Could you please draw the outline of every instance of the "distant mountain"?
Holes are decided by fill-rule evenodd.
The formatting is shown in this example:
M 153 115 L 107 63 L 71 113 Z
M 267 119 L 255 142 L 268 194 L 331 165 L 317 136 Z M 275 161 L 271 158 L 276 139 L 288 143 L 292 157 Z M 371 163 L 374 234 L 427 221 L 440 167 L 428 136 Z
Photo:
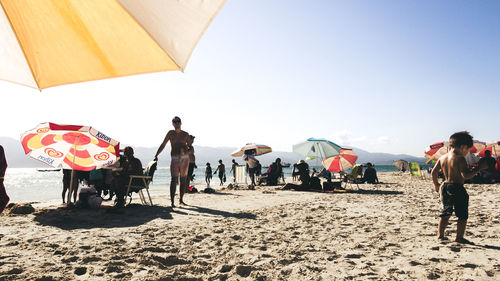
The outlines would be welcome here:
M 0 137 L 0 144 L 4 147 L 9 167 L 47 167 L 47 166 L 25 155 L 24 151 L 19 141 L 8 137 Z M 195 146 L 196 161 L 198 166 L 203 167 L 208 161 L 214 167 L 218 160 L 222 159 L 226 166 L 230 165 L 231 159 L 235 159 L 240 164 L 244 164 L 241 158 L 230 157 L 230 154 L 238 148 L 234 147 L 213 147 Z M 401 159 L 411 162 L 425 163 L 426 159 L 422 157 L 418 157 L 402 154 L 397 155 L 388 153 L 373 153 L 357 148 L 353 148 L 354 152 L 358 155 L 358 159 L 357 163 L 365 163 L 369 162 L 380 165 L 392 165 L 393 161 Z M 304 158 L 293 152 L 274 151 L 271 153 L 264 155 L 258 157 L 263 166 L 267 166 L 277 158 L 281 158 L 282 162 L 291 163 L 295 163 Z M 144 166 L 152 160 L 157 150 L 157 147 L 134 147 L 136 157 L 140 159 Z M 168 166 L 170 162 L 170 148 L 168 144 L 162 153 L 159 158 L 161 166 Z

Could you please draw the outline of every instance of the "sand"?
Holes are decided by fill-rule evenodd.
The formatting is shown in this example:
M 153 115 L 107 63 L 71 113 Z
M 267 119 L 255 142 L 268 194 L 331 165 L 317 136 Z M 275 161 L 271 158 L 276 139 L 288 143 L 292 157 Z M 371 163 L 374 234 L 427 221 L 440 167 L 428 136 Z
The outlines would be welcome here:
M 466 236 L 477 245 L 461 245 L 453 242 L 457 218 L 452 219 L 446 233 L 452 240 L 443 243 L 436 240 L 438 197 L 429 181 L 391 173 L 381 173 L 378 178 L 387 184 L 361 185 L 362 191 L 349 193 L 323 193 L 284 191 L 271 187 L 259 187 L 255 190 L 224 190 L 217 194 L 189 194 L 186 200 L 190 206 L 172 209 L 168 207 L 169 199 L 166 193 L 153 196 L 154 208 L 133 203 L 123 214 L 109 213 L 106 207 L 96 210 L 64 210 L 54 206 L 37 207 L 35 214 L 23 215 L 1 214 L 0 219 L 0 280 L 271 280 L 425 280 L 500 280 L 500 228 L 499 217 L 500 185 L 466 185 L 470 195 L 469 220 Z

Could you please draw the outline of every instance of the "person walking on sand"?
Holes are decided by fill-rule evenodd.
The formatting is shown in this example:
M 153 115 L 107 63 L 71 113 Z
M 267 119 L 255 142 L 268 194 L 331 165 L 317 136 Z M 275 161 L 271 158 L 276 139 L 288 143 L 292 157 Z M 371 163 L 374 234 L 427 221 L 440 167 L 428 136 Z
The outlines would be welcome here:
M 214 173 L 215 175 L 218 171 L 218 176 L 220 180 L 220 186 L 222 186 L 225 180 L 225 166 L 222 161 L 223 160 L 219 160 L 219 164 L 217 168 Z
M 172 120 L 172 124 L 175 130 L 170 130 L 166 135 L 162 143 L 156 152 L 154 160 L 158 161 L 158 156 L 163 150 L 167 143 L 170 141 L 171 145 L 171 162 L 170 167 L 171 177 L 170 190 L 171 206 L 175 208 L 174 201 L 175 196 L 177 183 L 179 183 L 180 197 L 179 203 L 182 205 L 186 205 L 183 200 L 184 194 L 187 189 L 187 179 L 189 163 L 188 146 L 189 138 L 189 134 L 181 129 L 182 122 L 179 117 L 175 116 Z
M 5 173 L 8 165 L 6 159 L 3 146 L 0 145 L 0 214 L 1 214 L 7 205 L 10 199 L 7 194 L 5 189 L 4 182 Z
M 230 173 L 234 174 L 233 175 L 233 183 L 236 183 L 236 168 L 239 166 L 237 162 L 233 159 L 232 160 L 232 165 L 230 170 Z
M 454 211 L 457 218 L 458 216 L 456 238 L 455 241 L 459 243 L 474 244 L 463 237 L 465 232 L 468 216 L 468 210 L 469 196 L 464 187 L 464 181 L 473 177 L 481 170 L 487 168 L 486 164 L 479 165 L 471 170 L 467 166 L 465 156 L 469 153 L 470 149 L 473 145 L 473 138 L 468 132 L 463 131 L 455 133 L 450 137 L 449 142 L 451 149 L 448 153 L 439 158 L 432 171 L 432 178 L 435 189 L 435 191 L 440 193 L 441 207 L 440 218 L 438 226 L 438 240 L 448 240 L 445 236 L 445 229 L 450 217 Z M 438 181 L 438 175 L 441 170 L 444 176 L 444 182 L 441 186 Z
M 210 183 L 212 178 L 212 169 L 210 165 L 211 164 L 207 162 L 206 164 L 205 175 L 205 180 L 207 184 L 207 187 L 210 187 Z

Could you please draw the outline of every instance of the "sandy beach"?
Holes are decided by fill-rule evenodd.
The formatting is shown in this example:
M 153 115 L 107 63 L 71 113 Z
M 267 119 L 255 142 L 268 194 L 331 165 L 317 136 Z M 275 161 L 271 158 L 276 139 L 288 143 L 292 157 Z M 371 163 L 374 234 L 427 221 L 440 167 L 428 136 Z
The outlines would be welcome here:
M 154 208 L 133 203 L 123 214 L 110 213 L 107 207 L 96 210 L 65 210 L 55 206 L 37 207 L 35 214 L 23 215 L 2 214 L 0 232 L 0 280 L 300 280 L 498 280 L 500 276 L 500 228 L 498 203 L 500 199 L 500 185 L 465 185 L 470 195 L 469 220 L 466 235 L 476 245 L 461 245 L 453 242 L 457 218 L 452 218 L 452 224 L 447 228 L 448 242 L 440 242 L 435 238 L 438 219 L 438 195 L 432 191 L 431 181 L 393 173 L 380 173 L 379 177 L 383 184 L 375 185 L 362 184 L 360 191 L 344 193 L 324 193 L 283 191 L 273 187 L 259 187 L 255 190 L 224 190 L 215 194 L 189 194 L 186 200 L 189 206 L 171 209 L 166 193 L 153 196 Z

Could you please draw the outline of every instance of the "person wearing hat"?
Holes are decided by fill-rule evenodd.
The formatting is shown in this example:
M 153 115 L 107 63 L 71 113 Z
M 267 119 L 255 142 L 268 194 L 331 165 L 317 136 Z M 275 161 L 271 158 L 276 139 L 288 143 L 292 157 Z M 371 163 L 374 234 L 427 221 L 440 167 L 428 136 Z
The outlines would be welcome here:
M 168 142 L 170 141 L 171 145 L 171 162 L 170 166 L 171 176 L 170 190 L 171 206 L 175 208 L 174 201 L 175 196 L 177 183 L 179 183 L 180 197 L 179 203 L 182 205 L 186 205 L 183 200 L 184 194 L 187 190 L 188 181 L 189 155 L 188 150 L 189 152 L 188 144 L 190 140 L 190 135 L 181 129 L 182 122 L 179 117 L 175 116 L 172 120 L 172 124 L 175 130 L 170 130 L 166 135 L 162 143 L 156 152 L 154 160 L 158 161 L 158 156 L 163 150 Z

